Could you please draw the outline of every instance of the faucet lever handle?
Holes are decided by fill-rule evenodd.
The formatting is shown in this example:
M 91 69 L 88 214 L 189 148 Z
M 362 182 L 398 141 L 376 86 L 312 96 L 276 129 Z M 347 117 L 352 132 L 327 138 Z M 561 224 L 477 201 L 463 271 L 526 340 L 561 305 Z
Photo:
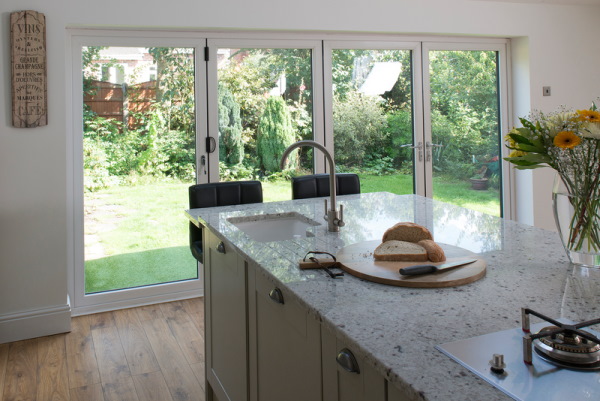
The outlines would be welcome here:
M 328 203 L 327 199 L 324 199 L 324 219 L 327 220 L 328 220 Z
M 343 227 L 345 224 L 345 222 L 343 220 L 343 214 L 344 208 L 343 204 L 340 204 L 339 220 L 338 220 L 337 224 L 339 227 Z

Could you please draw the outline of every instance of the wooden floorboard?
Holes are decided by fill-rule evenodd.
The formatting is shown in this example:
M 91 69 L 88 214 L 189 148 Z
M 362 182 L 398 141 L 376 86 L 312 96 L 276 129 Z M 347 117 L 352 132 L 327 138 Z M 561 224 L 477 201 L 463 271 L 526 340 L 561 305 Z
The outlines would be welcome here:
M 114 312 L 114 317 L 125 354 L 132 375 L 137 375 L 145 373 L 154 372 L 160 370 L 159 366 L 143 328 L 137 314 L 134 309 L 127 309 Z
M 168 387 L 161 371 L 155 371 L 157 372 L 146 373 L 134 376 L 133 378 L 136 390 L 140 401 L 173 401 Z
M 103 391 L 101 383 L 92 384 L 92 385 L 75 388 L 70 389 L 70 401 L 104 401 Z
M 71 322 L 72 332 L 0 345 L 0 401 L 6 401 L 172 401 L 193 400 L 204 401 L 204 307 L 202 298 L 74 317 Z
M 38 356 L 37 348 L 38 343 L 37 339 L 30 339 L 11 343 L 9 349 L 5 380 L 5 386 L 4 390 L 3 401 L 35 401 L 37 394 L 37 378 Z
M 5 344 L 0 344 L 0 400 L 3 396 L 4 390 L 4 386 L 8 359 L 9 343 Z
M 37 392 L 37 400 L 60 401 L 69 401 L 70 397 L 67 369 L 67 363 L 65 338 L 64 334 L 38 338 L 38 369 Z
M 89 316 L 80 316 L 71 319 L 71 332 L 65 335 L 67 360 L 68 379 L 70 388 L 78 388 L 86 386 L 90 386 L 101 382 L 90 325 L 90 320 Z
M 157 359 L 174 401 L 200 400 L 201 387 L 186 359 L 178 341 L 172 333 L 165 318 L 143 321 L 144 328 Z

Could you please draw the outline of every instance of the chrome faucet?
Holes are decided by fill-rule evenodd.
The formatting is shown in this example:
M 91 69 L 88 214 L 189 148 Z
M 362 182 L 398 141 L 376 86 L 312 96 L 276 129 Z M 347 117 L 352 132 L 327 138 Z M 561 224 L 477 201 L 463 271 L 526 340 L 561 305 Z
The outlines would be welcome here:
M 310 140 L 302 140 L 290 145 L 283 153 L 280 166 L 283 171 L 288 155 L 295 149 L 304 146 L 309 146 L 321 150 L 324 154 L 329 163 L 330 176 L 329 180 L 330 198 L 330 209 L 328 209 L 327 199 L 325 199 L 325 213 L 324 218 L 328 223 L 328 231 L 333 232 L 339 232 L 339 228 L 345 225 L 343 218 L 343 205 L 340 205 L 340 209 L 338 212 L 336 205 L 336 186 L 335 165 L 332 156 L 326 148 L 317 142 Z

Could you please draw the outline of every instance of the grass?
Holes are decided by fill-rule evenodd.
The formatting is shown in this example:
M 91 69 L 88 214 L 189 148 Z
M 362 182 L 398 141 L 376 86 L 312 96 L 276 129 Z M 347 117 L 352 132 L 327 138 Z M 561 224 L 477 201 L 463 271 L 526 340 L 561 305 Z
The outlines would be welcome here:
M 132 186 L 114 187 L 86 195 L 86 249 L 85 278 L 86 294 L 189 279 L 197 277 L 197 265 L 189 250 L 188 235 L 188 223 L 183 213 L 188 207 L 188 183 L 149 182 Z M 434 176 L 434 199 L 494 215 L 499 215 L 499 192 L 495 190 L 480 191 L 472 190 L 469 183 Z M 406 175 L 384 176 L 360 174 L 362 193 L 384 191 L 400 194 L 413 194 L 412 177 Z M 264 202 L 291 200 L 291 184 L 287 181 L 263 182 Z M 103 250 L 94 257 L 94 248 Z
M 187 189 L 190 184 L 154 182 L 150 184 L 114 187 L 91 194 L 86 194 L 86 212 L 92 213 L 86 219 L 86 234 L 93 234 L 89 229 L 93 229 L 103 250 L 103 256 L 89 260 L 86 256 L 85 271 L 86 293 L 98 292 L 193 278 L 197 277 L 196 262 L 189 251 L 188 225 L 182 211 L 188 207 Z M 90 243 L 86 240 L 86 254 L 90 253 Z

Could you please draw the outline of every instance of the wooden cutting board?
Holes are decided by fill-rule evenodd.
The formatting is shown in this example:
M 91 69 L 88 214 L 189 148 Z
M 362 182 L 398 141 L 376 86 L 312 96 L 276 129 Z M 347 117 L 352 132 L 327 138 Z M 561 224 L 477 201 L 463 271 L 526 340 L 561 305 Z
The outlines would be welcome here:
M 446 262 L 432 264 L 437 265 L 452 261 L 472 258 L 478 260 L 471 264 L 435 273 L 411 276 L 403 276 L 399 273 L 399 269 L 404 267 L 421 264 L 428 264 L 432 262 L 400 262 L 374 261 L 373 251 L 381 243 L 380 239 L 356 243 L 342 248 L 336 256 L 343 270 L 352 275 L 368 281 L 397 286 L 425 288 L 436 288 L 458 286 L 470 283 L 480 279 L 486 275 L 486 262 L 475 254 L 465 249 L 445 244 L 438 243 L 443 248 L 447 258 Z

